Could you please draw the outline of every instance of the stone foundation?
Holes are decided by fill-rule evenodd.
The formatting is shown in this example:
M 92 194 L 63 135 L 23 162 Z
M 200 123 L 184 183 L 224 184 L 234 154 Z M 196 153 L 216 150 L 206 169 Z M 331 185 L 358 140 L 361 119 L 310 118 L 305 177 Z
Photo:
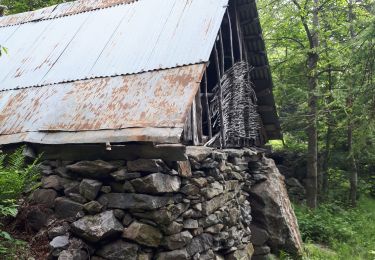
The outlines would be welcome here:
M 188 161 L 173 161 L 142 159 L 131 161 L 87 161 L 69 162 L 45 161 L 41 167 L 43 173 L 42 186 L 31 195 L 30 202 L 41 206 L 44 210 L 31 211 L 37 220 L 30 226 L 40 232 L 47 232 L 50 242 L 50 259 L 68 260 L 95 259 L 135 259 L 139 260 L 154 259 L 244 259 L 261 259 L 268 256 L 270 252 L 279 249 L 283 242 L 293 253 L 301 251 L 300 244 L 294 240 L 300 235 L 287 231 L 291 221 L 282 221 L 280 231 L 277 235 L 270 225 L 273 220 L 268 213 L 260 215 L 263 206 L 258 193 L 262 189 L 257 187 L 279 172 L 267 177 L 273 164 L 258 151 L 249 149 L 237 150 L 217 150 L 201 147 L 187 147 Z M 279 200 L 272 204 L 273 198 L 268 198 L 268 203 L 279 212 L 282 220 L 286 217 L 293 219 L 290 205 Z M 252 206 L 258 217 L 264 218 L 263 221 L 252 220 Z M 275 238 L 281 232 L 283 237 L 282 241 Z

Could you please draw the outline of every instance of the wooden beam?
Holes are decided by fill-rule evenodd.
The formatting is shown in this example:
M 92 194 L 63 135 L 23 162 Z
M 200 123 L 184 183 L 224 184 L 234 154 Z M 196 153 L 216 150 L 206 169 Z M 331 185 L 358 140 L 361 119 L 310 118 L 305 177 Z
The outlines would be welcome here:
M 32 144 L 33 148 L 38 154 L 42 154 L 42 160 L 63 160 L 68 161 L 91 160 L 95 160 L 99 159 L 106 160 L 135 160 L 140 158 L 151 159 L 161 159 L 173 161 L 183 161 L 187 159 L 186 154 L 186 146 L 179 144 L 169 144 L 155 145 L 151 143 L 127 143 L 123 144 L 111 144 L 111 150 L 106 150 L 106 144 L 91 144 L 75 145 L 71 144 L 61 145 L 42 145 Z
M 224 46 L 222 33 L 222 29 L 220 28 L 219 32 L 220 48 L 220 58 L 221 64 L 220 62 L 221 66 L 221 75 L 224 75 L 225 69 L 225 61 L 224 54 L 225 56 L 224 51 Z
M 207 71 L 205 71 L 204 76 L 203 84 L 204 90 L 205 106 L 207 121 L 207 125 L 208 129 L 209 139 L 211 139 L 213 135 L 212 132 L 212 124 L 210 111 L 209 100 L 208 92 L 207 87 L 208 83 L 207 82 Z M 212 95 L 213 97 L 213 93 L 209 93 Z
M 232 66 L 233 66 L 235 62 L 234 55 L 233 37 L 233 32 L 231 19 L 228 8 L 226 11 L 228 22 L 230 38 L 230 42 L 231 56 L 231 60 Z
M 223 108 L 223 95 L 222 91 L 221 78 L 219 61 L 219 57 L 217 48 L 217 44 L 215 43 L 214 49 L 215 55 L 215 60 L 217 76 L 219 91 L 219 113 L 221 125 L 221 130 L 220 128 L 221 136 L 221 146 L 224 147 L 226 146 L 226 141 L 224 121 Z

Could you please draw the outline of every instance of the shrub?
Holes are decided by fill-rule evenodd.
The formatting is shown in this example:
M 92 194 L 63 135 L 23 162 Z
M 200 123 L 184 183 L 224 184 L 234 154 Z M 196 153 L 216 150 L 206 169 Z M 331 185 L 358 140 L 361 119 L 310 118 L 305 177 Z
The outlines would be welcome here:
M 36 160 L 30 164 L 26 164 L 26 160 L 23 154 L 23 148 L 20 148 L 10 155 L 0 154 L 0 219 L 6 217 L 15 217 L 18 212 L 18 202 L 25 190 L 32 190 L 36 185 L 39 178 L 38 167 L 38 160 Z M 21 248 L 25 248 L 25 242 L 15 239 L 8 233 L 2 230 L 0 222 L 0 255 L 4 256 L 4 259 L 15 259 L 17 252 L 22 252 Z
M 357 208 L 346 208 L 337 203 L 323 204 L 313 211 L 301 206 L 295 206 L 296 217 L 297 216 L 302 237 L 305 243 L 306 254 L 305 259 L 313 260 L 316 259 L 338 259 L 336 260 L 347 259 L 359 260 L 362 259 L 375 259 L 375 226 L 373 221 L 375 218 L 375 200 L 364 197 L 360 199 Z
M 13 215 L 17 212 L 14 211 L 16 202 L 20 198 L 22 194 L 26 189 L 30 189 L 36 184 L 39 177 L 38 168 L 38 160 L 36 160 L 32 163 L 27 165 L 26 162 L 25 157 L 23 154 L 23 148 L 19 148 L 12 154 L 8 156 L 4 154 L 0 154 L 0 215 Z M 4 207 L 8 207 L 7 209 Z

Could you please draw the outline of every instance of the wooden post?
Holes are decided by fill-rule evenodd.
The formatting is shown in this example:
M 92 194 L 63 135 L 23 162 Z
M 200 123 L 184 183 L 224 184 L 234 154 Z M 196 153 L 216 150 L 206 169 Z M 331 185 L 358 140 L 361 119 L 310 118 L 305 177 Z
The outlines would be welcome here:
M 217 44 L 215 43 L 214 49 L 215 53 L 215 61 L 217 76 L 218 80 L 219 94 L 219 113 L 221 125 L 221 130 L 220 128 L 222 142 L 221 143 L 222 148 L 226 147 L 225 128 L 224 124 L 223 105 L 223 98 L 221 80 L 221 75 L 220 70 L 219 57 L 217 48 Z
M 191 109 L 191 124 L 192 130 L 191 128 L 192 133 L 192 137 L 193 145 L 199 145 L 199 141 L 197 127 L 197 120 L 196 105 L 196 101 L 194 98 L 193 103 Z
M 204 82 L 203 80 L 204 88 L 205 106 L 206 114 L 207 118 L 207 122 L 208 130 L 209 140 L 211 140 L 213 136 L 212 131 L 212 124 L 210 111 L 208 95 L 208 91 L 207 75 L 207 71 L 205 71 L 204 76 Z
M 197 133 L 199 145 L 203 143 L 203 127 L 202 114 L 202 110 L 201 93 L 201 89 L 199 88 L 195 98 L 196 112 L 196 117 Z
M 235 1 L 234 4 L 235 15 L 236 25 L 237 36 L 239 45 L 240 57 L 241 62 L 243 59 L 243 49 L 241 35 L 240 31 L 241 29 L 239 22 L 239 19 L 237 9 L 237 1 Z
M 224 50 L 224 46 L 222 34 L 222 29 L 220 28 L 219 32 L 220 48 L 220 52 L 221 68 L 221 75 L 224 75 L 225 69 L 225 65 Z
M 228 8 L 226 12 L 229 25 L 230 42 L 231 55 L 231 59 L 232 65 L 233 66 L 235 62 L 234 56 L 233 41 L 233 34 L 231 18 L 229 12 Z

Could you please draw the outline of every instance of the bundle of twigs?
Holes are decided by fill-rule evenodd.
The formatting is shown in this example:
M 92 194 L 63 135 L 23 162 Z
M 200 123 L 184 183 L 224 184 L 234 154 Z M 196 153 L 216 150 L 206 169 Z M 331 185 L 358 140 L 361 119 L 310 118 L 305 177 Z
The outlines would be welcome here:
M 252 140 L 254 141 L 258 139 L 260 126 L 256 103 L 257 103 L 256 96 L 250 78 L 250 70 L 249 65 L 245 62 L 238 62 L 233 65 L 233 67 L 225 72 L 221 79 L 222 94 L 223 122 L 226 143 L 229 145 L 236 146 L 247 140 Z M 211 102 L 211 115 L 214 121 L 213 126 L 216 127 L 221 128 L 222 125 L 220 121 L 220 99 L 219 88 L 217 85 L 214 89 L 214 97 Z

